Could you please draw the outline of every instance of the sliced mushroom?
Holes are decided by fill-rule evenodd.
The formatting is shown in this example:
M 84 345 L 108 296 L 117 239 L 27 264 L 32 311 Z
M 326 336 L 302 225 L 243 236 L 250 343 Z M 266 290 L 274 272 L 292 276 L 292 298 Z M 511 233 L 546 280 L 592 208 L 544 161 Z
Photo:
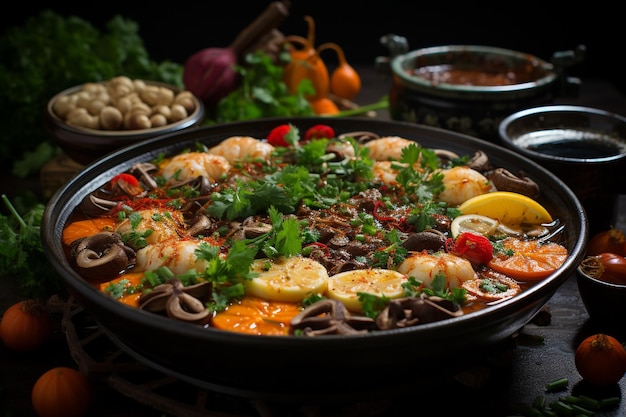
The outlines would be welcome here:
M 468 163 L 467 165 L 471 168 L 477 171 L 481 172 L 485 172 L 491 169 L 488 157 L 484 151 L 479 150 L 475 152 L 475 153 Z
M 259 221 L 255 216 L 251 216 L 246 218 L 241 225 L 241 228 L 243 232 L 243 236 L 248 239 L 257 237 L 267 233 L 271 231 L 273 227 L 272 224 L 266 223 Z
M 518 177 L 506 169 L 502 168 L 497 168 L 486 175 L 487 177 L 499 191 L 509 191 L 522 194 L 534 199 L 538 198 L 540 195 L 540 189 L 537 183 L 536 183 L 531 179 L 527 177 L 522 172 Z
M 372 140 L 380 138 L 380 135 L 373 132 L 365 131 L 356 131 L 354 132 L 350 132 L 339 135 L 337 139 L 345 139 L 349 137 L 353 138 L 355 140 L 359 143 L 365 143 Z
M 444 165 L 444 166 L 451 161 L 459 158 L 459 155 L 449 150 L 443 149 L 435 149 L 434 151 L 436 156 L 441 160 L 442 165 Z
M 210 218 L 205 215 L 201 213 L 194 218 L 194 221 L 190 228 L 186 231 L 189 236 L 195 236 L 205 233 L 203 232 L 209 231 L 213 224 Z
M 375 323 L 373 319 L 363 316 L 352 316 L 343 303 L 339 301 L 331 299 L 323 299 L 307 307 L 300 313 L 291 320 L 290 332 L 293 333 L 300 329 L 305 336 L 315 336 L 335 334 L 347 335 L 350 334 L 361 334 L 366 333 L 374 328 Z
M 125 245 L 117 233 L 109 232 L 102 232 L 91 236 L 79 239 L 72 243 L 70 252 L 75 264 L 77 270 L 84 277 L 97 280 L 110 279 L 116 276 L 134 264 L 136 259 L 136 254 L 133 249 Z
M 174 188 L 185 186 L 189 186 L 197 191 L 200 196 L 206 196 L 212 192 L 215 186 L 207 177 L 200 175 L 196 177 L 171 184 L 171 187 Z
M 427 250 L 436 251 L 444 248 L 447 238 L 445 234 L 437 230 L 432 229 L 420 232 L 409 234 L 406 240 L 401 245 L 406 249 L 412 251 L 418 251 Z
M 108 212 L 119 205 L 119 201 L 108 200 L 103 198 L 98 197 L 93 194 L 89 194 L 81 202 L 79 207 L 82 213 L 89 217 L 95 217 L 100 216 Z
M 153 312 L 163 312 L 169 317 L 179 320 L 189 322 L 199 322 L 210 316 L 210 310 L 206 307 L 205 302 L 211 294 L 212 286 L 209 282 L 203 282 L 185 287 L 180 280 L 174 278 L 169 280 L 165 283 L 155 287 L 149 292 L 142 294 L 139 301 L 139 308 Z
M 151 163 L 137 163 L 132 166 L 130 170 L 131 173 L 139 178 L 140 181 L 149 189 L 154 190 L 158 188 L 158 185 L 154 178 L 149 173 L 159 170 L 157 166 Z
M 389 304 L 376 318 L 376 323 L 379 329 L 383 330 L 408 327 L 420 324 L 429 323 L 460 316 L 464 314 L 462 310 L 449 300 L 436 296 L 427 296 L 422 294 L 418 297 L 408 297 L 391 300 Z

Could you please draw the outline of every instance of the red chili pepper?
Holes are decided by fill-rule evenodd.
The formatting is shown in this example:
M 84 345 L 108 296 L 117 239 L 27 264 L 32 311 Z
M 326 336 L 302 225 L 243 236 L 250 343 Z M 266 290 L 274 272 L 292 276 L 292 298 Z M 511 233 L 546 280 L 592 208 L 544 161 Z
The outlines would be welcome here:
M 139 182 L 137 178 L 132 175 L 126 173 L 122 173 L 113 177 L 110 182 L 111 186 L 115 193 L 122 192 L 120 193 L 129 196 L 136 196 L 140 194 L 144 191 Z
M 329 255 L 330 253 L 330 248 L 326 245 L 320 242 L 313 242 L 307 245 L 308 246 L 316 246 L 323 250 L 326 255 Z
M 393 217 L 387 216 L 381 216 L 377 214 L 379 207 L 384 205 L 385 204 L 380 201 L 376 201 L 374 205 L 373 211 L 372 215 L 373 213 L 374 218 L 375 218 L 380 221 L 395 221 L 397 220 Z
M 304 141 L 309 141 L 313 139 L 317 139 L 326 138 L 330 139 L 335 137 L 335 133 L 333 128 L 327 125 L 319 124 L 313 126 L 307 130 L 304 137 Z
M 464 258 L 475 264 L 487 264 L 493 257 L 493 247 L 489 239 L 483 236 L 474 234 L 469 232 L 465 232 L 460 234 L 455 240 L 451 238 L 446 240 L 446 250 L 450 253 Z
M 275 146 L 287 147 L 297 142 L 298 129 L 294 126 L 290 124 L 284 124 L 274 127 L 270 132 L 267 137 L 267 142 L 272 145 Z
M 115 175 L 110 182 L 112 186 L 115 186 L 118 182 L 119 181 L 123 181 L 132 186 L 138 186 L 139 182 L 137 178 L 130 174 L 124 173 L 123 173 Z

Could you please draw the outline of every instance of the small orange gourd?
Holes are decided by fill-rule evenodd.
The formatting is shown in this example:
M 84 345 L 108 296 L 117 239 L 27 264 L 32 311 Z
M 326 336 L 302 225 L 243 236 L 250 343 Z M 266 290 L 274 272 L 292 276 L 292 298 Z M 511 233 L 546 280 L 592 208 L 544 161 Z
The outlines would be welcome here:
M 302 80 L 306 79 L 310 80 L 315 91 L 315 94 L 308 94 L 305 96 L 308 100 L 312 100 L 327 96 L 329 92 L 329 74 L 326 66 L 315 47 L 315 24 L 312 16 L 305 16 L 309 27 L 308 34 L 306 39 L 299 36 L 286 36 L 285 41 L 288 46 L 291 59 L 289 63 L 285 66 L 283 74 L 283 80 L 291 94 L 296 94 Z
M 310 101 L 311 108 L 312 108 L 316 115 L 321 116 L 327 116 L 339 114 L 340 110 L 337 104 L 331 99 L 327 97 L 322 97 Z
M 81 417 L 86 415 L 91 403 L 92 395 L 92 389 L 89 381 L 87 377 L 77 370 L 67 367 L 60 366 L 51 369 L 42 374 L 36 382 L 33 387 L 31 398 L 32 404 L 36 412 L 39 417 Z
M 575 365 L 582 378 L 589 383 L 596 385 L 611 385 L 617 383 L 623 376 L 626 371 L 626 351 L 621 343 L 615 338 L 609 335 L 602 333 L 589 336 L 579 344 L 575 353 Z
M 318 53 L 321 54 L 323 50 L 330 49 L 334 50 L 337 55 L 338 65 L 333 71 L 330 77 L 330 83 L 329 87 L 331 93 L 341 98 L 348 100 L 353 100 L 361 90 L 361 80 L 359 75 L 353 67 L 348 63 L 343 50 L 339 45 L 331 42 L 321 45 L 318 49 Z
M 53 326 L 50 314 L 46 307 L 41 301 L 34 299 L 28 299 L 16 303 L 10 306 L 4 313 L 0 322 L 0 337 L 7 348 L 16 351 L 34 351 L 46 343 L 51 337 L 53 333 Z

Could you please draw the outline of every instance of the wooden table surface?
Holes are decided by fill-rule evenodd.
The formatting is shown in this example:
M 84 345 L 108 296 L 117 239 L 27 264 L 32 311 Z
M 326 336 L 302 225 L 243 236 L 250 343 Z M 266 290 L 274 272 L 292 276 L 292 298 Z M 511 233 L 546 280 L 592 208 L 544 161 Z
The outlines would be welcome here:
M 51 342 L 41 351 L 26 354 L 10 352 L 0 343 L 0 416 L 36 417 L 30 401 L 31 389 L 37 378 L 48 369 L 63 365 L 87 370 L 92 378 L 94 397 L 89 415 L 98 417 L 121 416 L 165 416 L 170 415 L 232 417 L 243 416 L 339 416 L 396 415 L 406 407 L 397 404 L 412 402 L 414 410 L 439 409 L 445 414 L 460 415 L 471 410 L 474 414 L 494 416 L 513 415 L 522 405 L 531 405 L 536 396 L 545 395 L 549 401 L 561 396 L 584 390 L 574 364 L 574 349 L 585 336 L 601 331 L 610 332 L 624 340 L 623 330 L 590 321 L 579 296 L 574 275 L 557 292 L 540 315 L 513 337 L 479 360 L 471 361 L 469 367 L 450 377 L 421 388 L 419 394 L 395 399 L 371 399 L 328 407 L 300 407 L 294 404 L 273 404 L 239 397 L 212 393 L 158 371 L 147 368 L 122 352 L 105 336 L 92 329 L 86 336 L 84 327 L 77 335 L 74 329 L 87 326 L 81 318 L 85 313 L 76 305 L 57 303 L 57 330 Z M 580 98 L 560 101 L 569 104 L 580 104 L 626 115 L 626 99 L 609 84 L 601 80 L 583 80 Z M 391 81 L 371 71 L 363 71 L 363 90 L 357 101 L 360 105 L 374 102 L 387 93 Z M 0 312 L 22 298 L 12 277 L 1 277 L 0 282 Z M 569 378 L 568 390 L 555 393 L 544 393 L 545 383 L 561 378 Z M 624 198 L 617 198 L 621 205 L 613 210 L 612 223 L 626 229 Z M 599 417 L 626 416 L 626 401 L 622 400 L 617 407 L 594 414 Z M 596 395 L 622 396 L 626 389 L 626 377 L 619 384 Z M 16 182 L 4 178 L 0 185 L 2 193 L 11 193 Z M 376 117 L 386 119 L 389 114 L 380 110 Z M 373 376 L 373 383 L 386 383 L 383 378 L 376 381 Z M 259 374 L 244 377 L 263 378 Z M 550 317 L 547 323 L 540 319 Z

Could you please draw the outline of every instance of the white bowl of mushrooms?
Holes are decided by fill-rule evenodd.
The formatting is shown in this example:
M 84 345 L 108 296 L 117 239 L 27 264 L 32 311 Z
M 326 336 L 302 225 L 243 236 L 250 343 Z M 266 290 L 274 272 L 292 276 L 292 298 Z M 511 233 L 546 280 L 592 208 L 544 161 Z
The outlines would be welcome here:
M 169 133 L 177 132 L 200 124 L 204 117 L 204 104 L 190 92 L 169 84 L 153 81 L 134 79 L 124 76 L 118 76 L 104 82 L 89 82 L 61 91 L 49 100 L 45 115 L 45 127 L 62 150 L 72 159 L 81 164 L 88 164 L 110 152 L 136 142 Z

